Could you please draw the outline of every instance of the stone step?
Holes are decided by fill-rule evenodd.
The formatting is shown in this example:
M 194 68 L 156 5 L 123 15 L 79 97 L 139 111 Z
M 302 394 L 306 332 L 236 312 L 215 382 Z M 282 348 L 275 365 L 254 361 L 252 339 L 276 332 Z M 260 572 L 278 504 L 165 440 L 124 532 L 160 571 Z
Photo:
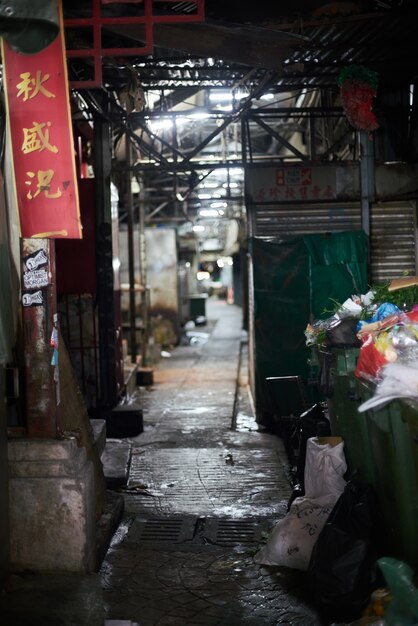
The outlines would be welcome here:
M 143 413 L 141 407 L 137 404 L 133 402 L 118 405 L 112 409 L 105 415 L 106 421 L 107 436 L 111 438 L 130 437 L 134 437 L 143 432 Z
M 131 454 L 132 444 L 126 440 L 120 439 L 107 439 L 105 449 L 101 456 L 106 484 L 109 489 L 116 489 L 127 484 L 128 476 Z

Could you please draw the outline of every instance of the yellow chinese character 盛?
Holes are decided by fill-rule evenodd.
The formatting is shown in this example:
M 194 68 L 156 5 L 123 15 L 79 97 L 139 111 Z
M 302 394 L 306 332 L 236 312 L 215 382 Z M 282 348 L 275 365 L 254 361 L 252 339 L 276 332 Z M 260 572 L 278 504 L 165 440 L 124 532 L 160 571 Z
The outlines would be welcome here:
M 41 70 L 38 70 L 34 78 L 32 78 L 30 72 L 25 72 L 20 74 L 21 82 L 16 85 L 18 90 L 17 95 L 18 98 L 23 95 L 23 100 L 26 101 L 35 97 L 40 93 L 41 93 L 48 98 L 55 98 L 55 94 L 47 90 L 43 83 L 47 81 L 50 77 L 49 73 L 42 76 Z
M 46 171 L 38 170 L 37 174 L 31 171 L 25 173 L 29 180 L 24 181 L 27 186 L 31 186 L 34 181 L 36 175 L 37 176 L 36 190 L 33 194 L 31 189 L 28 190 L 27 197 L 29 200 L 36 198 L 40 193 L 44 193 L 46 198 L 52 199 L 61 197 L 62 192 L 58 186 L 57 189 L 53 194 L 50 189 L 50 184 L 52 179 L 54 175 L 54 170 L 51 169 Z
M 34 121 L 32 128 L 23 128 L 24 140 L 21 149 L 24 154 L 27 154 L 36 151 L 40 152 L 46 149 L 55 154 L 58 152 L 58 148 L 49 142 L 49 127 L 51 126 L 51 122 L 41 123 Z

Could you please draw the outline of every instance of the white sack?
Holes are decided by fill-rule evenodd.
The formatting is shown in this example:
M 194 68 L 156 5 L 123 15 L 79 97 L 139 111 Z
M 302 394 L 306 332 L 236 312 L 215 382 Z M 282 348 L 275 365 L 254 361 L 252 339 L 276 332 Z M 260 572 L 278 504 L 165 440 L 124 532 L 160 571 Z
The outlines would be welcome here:
M 323 496 L 335 496 L 338 498 L 344 489 L 346 482 L 343 477 L 347 470 L 347 466 L 344 453 L 344 445 L 343 441 L 334 446 L 329 443 L 322 443 L 326 438 L 319 439 L 316 437 L 308 439 L 307 443 L 304 476 L 305 497 L 313 499 L 319 498 Z
M 335 497 L 314 500 L 302 497 L 294 500 L 287 515 L 276 524 L 267 543 L 254 557 L 254 561 L 259 564 L 284 566 L 301 570 L 307 570 L 314 545 L 336 501 Z
M 288 514 L 277 523 L 272 532 L 267 543 L 254 557 L 255 562 L 259 564 L 285 566 L 302 570 L 308 569 L 313 547 L 335 504 L 347 484 L 343 477 L 347 469 L 343 448 L 343 442 L 333 445 L 315 437 L 308 439 L 307 444 L 305 471 L 305 496 L 295 499 L 291 505 Z

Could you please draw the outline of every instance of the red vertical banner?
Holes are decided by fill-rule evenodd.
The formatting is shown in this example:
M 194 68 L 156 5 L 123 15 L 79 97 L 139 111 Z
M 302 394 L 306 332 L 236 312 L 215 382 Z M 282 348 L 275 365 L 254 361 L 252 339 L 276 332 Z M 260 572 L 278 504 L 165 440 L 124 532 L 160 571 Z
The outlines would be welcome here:
M 6 41 L 2 39 L 2 54 L 8 118 L 12 151 L 15 189 L 19 212 L 22 238 L 82 238 L 75 160 L 62 16 L 61 14 L 59 35 L 49 46 L 37 54 L 25 55 L 13 50 Z

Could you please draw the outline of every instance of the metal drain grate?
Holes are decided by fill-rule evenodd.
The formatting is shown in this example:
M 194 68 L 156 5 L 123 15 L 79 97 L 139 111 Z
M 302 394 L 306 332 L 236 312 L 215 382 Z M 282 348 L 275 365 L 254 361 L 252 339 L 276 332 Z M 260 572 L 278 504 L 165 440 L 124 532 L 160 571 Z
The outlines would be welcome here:
M 248 543 L 256 541 L 256 528 L 253 522 L 240 520 L 241 521 L 233 520 L 219 520 L 218 524 L 217 543 L 223 544 Z
M 144 520 L 135 520 L 129 533 L 129 540 L 136 542 L 170 542 L 175 543 L 187 541 L 192 541 L 196 518 L 168 518 L 162 517 L 160 518 L 152 518 Z
M 210 542 L 218 545 L 233 546 L 240 544 L 258 543 L 262 537 L 262 533 L 268 530 L 271 524 L 268 520 L 240 519 L 208 518 L 206 520 L 203 534 Z
M 146 519 L 135 519 L 130 526 L 125 541 L 137 543 L 152 542 L 182 543 L 195 541 L 202 543 L 224 546 L 235 546 L 241 544 L 251 544 L 258 543 L 263 539 L 263 534 L 271 529 L 273 521 L 265 518 L 255 519 L 245 519 L 190 517 L 155 517 Z

